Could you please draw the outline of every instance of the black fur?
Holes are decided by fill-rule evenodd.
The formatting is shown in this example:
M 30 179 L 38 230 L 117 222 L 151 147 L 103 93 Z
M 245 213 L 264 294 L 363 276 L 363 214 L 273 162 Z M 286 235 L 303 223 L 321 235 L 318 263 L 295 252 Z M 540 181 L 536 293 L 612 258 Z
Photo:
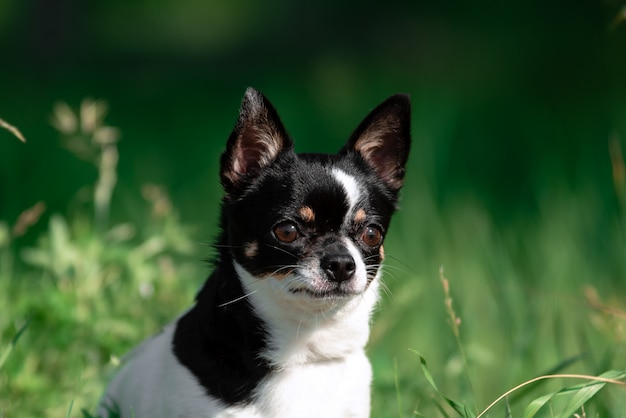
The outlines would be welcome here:
M 254 314 L 248 302 L 223 304 L 235 300 L 244 294 L 233 268 L 226 263 L 220 263 L 216 268 L 198 295 L 196 305 L 178 321 L 174 338 L 173 348 L 176 356 L 196 377 L 209 394 L 229 404 L 244 403 L 261 379 L 270 372 L 270 366 L 257 356 L 266 346 L 266 332 L 262 323 Z

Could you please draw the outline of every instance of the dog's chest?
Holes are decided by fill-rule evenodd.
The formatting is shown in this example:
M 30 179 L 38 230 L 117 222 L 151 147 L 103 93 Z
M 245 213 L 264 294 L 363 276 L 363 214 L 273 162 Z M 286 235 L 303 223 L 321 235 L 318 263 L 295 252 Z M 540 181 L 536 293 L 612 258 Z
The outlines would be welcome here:
M 265 319 L 270 333 L 269 350 L 262 354 L 271 364 L 278 365 L 277 369 L 260 382 L 253 394 L 251 403 L 244 407 L 228 408 L 227 417 L 232 409 L 233 416 L 241 417 L 338 417 L 369 417 L 370 397 L 371 367 L 363 349 L 369 333 L 368 321 L 370 305 L 374 300 L 375 286 L 371 289 L 372 293 L 357 303 L 335 321 L 318 318 L 310 323 L 301 319 L 297 321 L 287 321 L 283 316 L 289 311 L 281 311 L 279 315 L 271 309 L 258 309 L 271 307 L 263 297 L 264 291 L 256 292 L 251 298 L 257 308 L 255 311 Z
M 363 351 L 358 351 L 343 359 L 294 366 L 273 374 L 260 384 L 254 396 L 253 402 L 247 406 L 227 408 L 224 417 L 231 413 L 238 417 L 309 417 L 313 418 L 324 417 L 369 417 L 371 368 Z

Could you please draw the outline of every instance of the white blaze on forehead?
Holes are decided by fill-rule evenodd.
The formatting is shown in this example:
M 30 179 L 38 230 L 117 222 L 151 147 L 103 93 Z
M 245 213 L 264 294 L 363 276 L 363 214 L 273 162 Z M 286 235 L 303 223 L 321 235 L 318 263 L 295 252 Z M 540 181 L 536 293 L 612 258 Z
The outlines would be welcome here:
M 357 204 L 361 194 L 359 185 L 354 177 L 339 169 L 335 168 L 332 171 L 333 176 L 343 187 L 347 197 L 349 206 L 348 213 L 351 213 L 354 208 Z

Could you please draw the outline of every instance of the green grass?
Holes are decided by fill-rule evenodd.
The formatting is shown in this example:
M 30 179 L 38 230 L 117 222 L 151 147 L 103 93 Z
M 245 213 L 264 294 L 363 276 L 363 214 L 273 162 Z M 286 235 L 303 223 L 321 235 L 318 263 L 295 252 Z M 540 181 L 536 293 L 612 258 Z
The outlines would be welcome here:
M 441 392 L 478 412 L 507 390 L 533 377 L 561 372 L 597 375 L 611 369 L 625 370 L 626 315 L 623 282 L 623 241 L 619 219 L 597 221 L 603 216 L 594 207 L 593 190 L 578 194 L 565 192 L 545 197 L 539 216 L 498 228 L 476 201 L 463 201 L 443 211 L 437 210 L 424 188 L 422 197 L 416 193 L 406 198 L 394 232 L 406 234 L 390 253 L 400 260 L 411 260 L 411 269 L 398 261 L 387 280 L 394 296 L 385 299 L 374 328 L 371 351 L 377 374 L 376 387 L 379 397 L 373 416 L 388 416 L 395 408 L 394 379 L 399 379 L 403 402 L 399 416 L 410 416 L 415 409 L 425 416 L 441 416 L 434 404 L 439 398 L 420 370 L 420 359 L 410 349 L 417 350 L 425 357 Z M 568 379 L 538 383 L 528 392 L 520 391 L 508 397 L 513 416 L 518 418 L 533 399 L 572 384 Z M 626 416 L 624 389 L 615 389 L 586 406 L 587 416 Z M 595 246 L 597 236 L 601 236 L 609 243 L 607 252 L 601 254 Z M 505 417 L 505 403 L 501 403 L 490 416 Z M 400 377 L 392 376 L 392 358 L 398 359 Z M 444 265 L 447 284 L 443 286 L 437 267 Z M 605 230 L 597 230 L 599 223 L 611 225 Z
M 386 288 L 374 321 L 369 353 L 374 368 L 373 417 L 450 416 L 477 416 L 501 395 L 527 381 L 482 415 L 494 417 L 626 416 L 626 399 L 621 370 L 626 370 L 626 308 L 624 219 L 617 215 L 606 217 L 592 184 L 576 188 L 560 185 L 537 189 L 537 214 L 498 223 L 474 195 L 461 195 L 453 202 L 438 202 L 428 180 L 415 175 L 409 179 L 387 243 Z M 109 208 L 116 202 L 116 130 L 104 125 L 105 104 L 85 101 L 78 115 L 62 105 L 56 109 L 56 124 L 73 153 L 93 164 L 98 179 L 90 190 L 79 190 L 68 214 L 46 214 L 44 204 L 36 204 L 18 219 L 0 221 L 0 417 L 81 416 L 92 410 L 122 355 L 188 307 L 209 269 L 201 260 L 211 255 L 209 247 L 197 243 L 209 241 L 179 219 L 175 204 L 159 186 L 147 184 L 132 203 L 134 216 L 112 218 Z M 33 246 L 18 245 L 19 237 L 28 233 L 33 224 L 45 222 L 48 226 Z M 206 210 L 208 222 L 216 223 L 217 203 Z M 618 200 L 624 184 L 618 174 L 615 179 Z M 592 378 L 608 371 L 611 383 Z M 418 161 L 414 161 L 410 173 L 420 173 Z M 530 381 L 542 375 L 562 376 Z M 613 155 L 614 168 L 623 161 Z M 565 376 L 586 375 L 582 380 Z

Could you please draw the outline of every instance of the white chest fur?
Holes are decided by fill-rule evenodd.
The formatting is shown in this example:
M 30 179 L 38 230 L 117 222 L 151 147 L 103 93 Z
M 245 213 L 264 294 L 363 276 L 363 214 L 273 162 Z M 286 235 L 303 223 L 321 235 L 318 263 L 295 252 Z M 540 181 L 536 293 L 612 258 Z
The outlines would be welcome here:
M 254 403 L 242 408 L 230 408 L 224 411 L 224 417 L 267 417 L 344 418 L 348 417 L 364 418 L 369 416 L 371 371 L 370 364 L 362 350 L 343 359 L 293 366 L 274 375 L 259 386 Z

